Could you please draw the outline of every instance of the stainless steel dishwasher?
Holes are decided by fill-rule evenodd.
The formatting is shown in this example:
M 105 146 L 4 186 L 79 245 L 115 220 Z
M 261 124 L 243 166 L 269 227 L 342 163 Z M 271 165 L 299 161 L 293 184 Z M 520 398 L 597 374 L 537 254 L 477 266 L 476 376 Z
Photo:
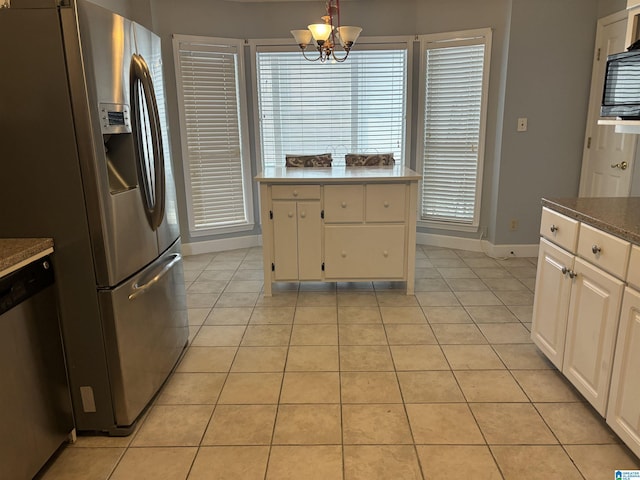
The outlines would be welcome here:
M 0 479 L 22 480 L 32 478 L 67 438 L 73 430 L 72 410 L 65 368 L 54 287 L 54 275 L 49 258 L 45 257 L 5 276 L 0 281 Z

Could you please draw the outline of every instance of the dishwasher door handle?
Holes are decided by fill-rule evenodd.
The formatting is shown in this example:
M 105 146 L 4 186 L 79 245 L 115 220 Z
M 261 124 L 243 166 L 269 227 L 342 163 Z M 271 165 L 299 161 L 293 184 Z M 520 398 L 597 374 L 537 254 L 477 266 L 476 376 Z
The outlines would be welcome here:
M 180 261 L 182 257 L 181 254 L 175 253 L 170 255 L 168 260 L 155 272 L 153 272 L 153 276 L 149 280 L 143 281 L 142 285 L 138 280 L 133 286 L 133 292 L 128 296 L 129 300 L 133 300 L 146 292 L 156 284 L 172 269 L 174 265 Z

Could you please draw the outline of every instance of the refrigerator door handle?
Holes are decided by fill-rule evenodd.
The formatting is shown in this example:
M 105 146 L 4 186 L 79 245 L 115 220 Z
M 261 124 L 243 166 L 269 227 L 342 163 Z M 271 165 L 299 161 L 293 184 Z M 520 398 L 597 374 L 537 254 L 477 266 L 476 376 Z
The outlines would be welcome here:
M 142 278 L 142 284 L 140 283 L 140 279 L 133 284 L 133 292 L 128 296 L 129 300 L 134 300 L 145 293 L 162 279 L 182 258 L 181 254 L 175 253 L 169 256 L 164 264 L 156 271 L 152 272 L 152 277 L 148 280 Z
M 151 73 L 147 64 L 142 56 L 134 53 L 131 60 L 130 71 L 130 88 L 131 116 L 134 132 L 135 153 L 138 159 L 138 174 L 143 193 L 144 206 L 148 221 L 152 230 L 156 230 L 162 222 L 164 215 L 165 180 L 164 169 L 164 156 L 159 115 Z M 149 155 L 153 155 L 153 193 L 151 189 L 148 168 Z M 148 122 L 148 132 L 142 130 L 147 123 L 141 118 L 144 114 Z

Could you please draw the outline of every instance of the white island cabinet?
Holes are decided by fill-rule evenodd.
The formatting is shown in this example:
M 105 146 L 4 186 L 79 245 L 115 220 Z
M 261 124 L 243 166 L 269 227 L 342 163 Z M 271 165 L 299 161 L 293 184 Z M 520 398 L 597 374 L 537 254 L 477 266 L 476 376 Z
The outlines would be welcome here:
M 406 167 L 387 167 L 267 168 L 255 178 L 260 185 L 261 216 L 265 283 L 264 295 L 271 296 L 273 281 L 367 281 L 386 280 L 406 282 L 406 293 L 414 293 L 417 192 L 418 174 Z

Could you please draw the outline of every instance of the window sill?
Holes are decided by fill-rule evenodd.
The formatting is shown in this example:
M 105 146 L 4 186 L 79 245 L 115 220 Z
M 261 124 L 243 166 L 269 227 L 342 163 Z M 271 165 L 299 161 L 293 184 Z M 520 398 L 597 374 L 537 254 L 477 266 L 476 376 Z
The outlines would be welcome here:
M 192 238 L 201 237 L 208 237 L 225 234 L 246 231 L 250 231 L 254 229 L 254 223 L 246 223 L 244 224 L 225 227 L 220 227 L 205 229 L 194 230 L 190 228 L 189 233 Z
M 466 232 L 471 232 L 476 233 L 480 231 L 479 225 L 468 225 L 449 222 L 442 222 L 422 220 L 417 220 L 417 226 L 420 227 L 441 230 L 455 231 Z

